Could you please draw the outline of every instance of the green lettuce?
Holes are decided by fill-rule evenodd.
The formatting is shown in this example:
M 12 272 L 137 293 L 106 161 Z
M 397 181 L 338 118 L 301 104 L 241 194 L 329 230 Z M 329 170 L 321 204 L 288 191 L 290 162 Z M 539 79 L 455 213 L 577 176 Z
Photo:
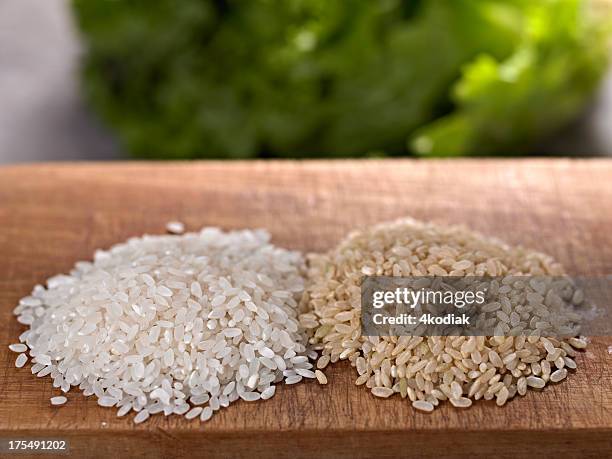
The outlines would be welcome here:
M 340 157 L 376 154 L 401 155 L 409 154 L 450 155 L 522 151 L 572 120 L 590 100 L 607 64 L 607 29 L 589 15 L 582 0 L 340 0 L 182 0 L 73 0 L 77 18 L 86 44 L 85 87 L 90 100 L 133 155 L 146 158 Z

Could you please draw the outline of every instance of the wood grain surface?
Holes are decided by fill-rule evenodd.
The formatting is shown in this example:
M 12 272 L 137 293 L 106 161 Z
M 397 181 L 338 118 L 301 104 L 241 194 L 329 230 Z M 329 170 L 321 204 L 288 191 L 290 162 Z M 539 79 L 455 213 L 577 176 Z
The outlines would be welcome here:
M 230 228 L 261 227 L 269 229 L 276 244 L 305 251 L 328 250 L 350 229 L 404 216 L 443 223 L 461 223 L 486 234 L 552 254 L 572 273 L 584 275 L 610 274 L 612 270 L 612 160 L 535 159 L 521 160 L 377 161 L 134 163 L 55 164 L 0 168 L 0 438 L 63 437 L 70 441 L 71 453 L 80 457 L 290 457 L 466 457 L 478 454 L 488 457 L 562 456 L 567 457 L 612 457 L 612 356 L 608 351 L 610 338 L 594 338 L 588 350 L 578 358 L 579 369 L 563 383 L 515 399 L 501 409 L 492 402 L 480 402 L 465 411 L 445 405 L 430 414 L 417 413 L 401 398 L 375 399 L 365 388 L 354 386 L 355 370 L 342 363 L 329 368 L 327 387 L 311 381 L 292 386 L 280 386 L 272 400 L 254 403 L 236 402 L 207 423 L 157 415 L 140 426 L 74 391 L 69 393 L 67 405 L 51 408 L 49 398 L 57 393 L 49 379 L 32 376 L 29 364 L 19 370 L 14 367 L 15 354 L 6 349 L 24 329 L 10 313 L 20 298 L 53 274 L 68 271 L 77 260 L 90 259 L 94 251 L 143 233 L 163 233 L 166 221 L 178 218 L 192 231 L 208 225 Z

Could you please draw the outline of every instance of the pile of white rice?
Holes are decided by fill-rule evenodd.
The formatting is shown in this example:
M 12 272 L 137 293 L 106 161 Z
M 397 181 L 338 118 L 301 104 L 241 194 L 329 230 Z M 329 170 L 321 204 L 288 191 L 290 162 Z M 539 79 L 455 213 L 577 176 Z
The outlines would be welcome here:
M 298 302 L 304 287 L 304 266 L 301 254 L 272 246 L 266 231 L 237 231 L 226 233 L 214 228 L 205 228 L 200 232 L 174 236 L 143 236 L 95 253 L 94 262 L 78 262 L 70 275 L 60 275 L 47 280 L 47 288 L 37 285 L 30 296 L 22 299 L 15 311 L 19 322 L 30 327 L 20 337 L 21 343 L 9 346 L 18 354 L 16 365 L 22 367 L 31 355 L 33 374 L 53 377 L 53 385 L 65 392 L 76 386 L 87 396 L 96 395 L 99 405 L 118 408 L 118 417 L 136 410 L 135 422 L 142 422 L 155 413 L 176 414 L 205 421 L 217 410 L 239 399 L 251 401 L 273 397 L 278 382 L 292 384 L 314 375 L 305 345 L 305 336 L 298 322 Z M 54 405 L 66 403 L 65 396 L 51 398 Z
M 388 397 L 396 393 L 409 398 L 416 409 L 431 412 L 442 400 L 449 400 L 455 407 L 468 407 L 477 399 L 495 400 L 500 407 L 517 394 L 524 395 L 529 387 L 541 390 L 548 382 L 561 382 L 575 366 L 576 349 L 586 348 L 586 340 L 579 338 L 560 339 L 541 337 L 539 328 L 545 329 L 551 324 L 537 315 L 546 313 L 542 300 L 549 297 L 546 291 L 536 292 L 526 302 L 517 297 L 496 306 L 495 315 L 500 322 L 496 328 L 507 333 L 512 326 L 526 331 L 520 336 L 470 337 L 461 336 L 435 337 L 406 336 L 374 337 L 362 336 L 360 319 L 361 297 L 360 285 L 364 276 L 460 276 L 563 275 L 562 267 L 548 256 L 521 248 L 511 248 L 497 240 L 489 239 L 460 227 L 442 227 L 407 219 L 352 233 L 328 254 L 309 256 L 308 282 L 301 306 L 308 311 L 300 316 L 301 325 L 311 331 L 310 344 L 322 353 L 317 362 L 317 369 L 323 369 L 331 362 L 348 359 L 357 371 L 356 385 L 365 384 L 375 396 Z

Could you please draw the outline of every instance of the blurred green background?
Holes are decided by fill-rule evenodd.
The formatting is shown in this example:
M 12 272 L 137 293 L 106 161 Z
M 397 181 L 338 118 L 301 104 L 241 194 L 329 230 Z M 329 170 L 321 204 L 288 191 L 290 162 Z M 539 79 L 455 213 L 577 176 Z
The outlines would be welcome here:
M 457 156 L 476 154 L 538 154 L 541 140 L 554 135 L 583 112 L 596 91 L 609 62 L 610 18 L 607 9 L 584 0 L 181 0 L 72 0 L 85 48 L 84 85 L 88 100 L 117 135 L 125 149 L 138 158 L 194 158 L 343 157 L 396 155 Z

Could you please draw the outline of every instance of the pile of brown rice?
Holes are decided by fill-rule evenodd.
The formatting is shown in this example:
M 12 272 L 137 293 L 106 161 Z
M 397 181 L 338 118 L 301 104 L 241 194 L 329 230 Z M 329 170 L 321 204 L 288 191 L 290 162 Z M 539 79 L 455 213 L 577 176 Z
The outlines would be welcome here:
M 470 407 L 473 399 L 495 400 L 500 407 L 517 394 L 524 396 L 528 388 L 541 389 L 548 383 L 562 381 L 575 366 L 576 349 L 586 348 L 585 338 L 554 339 L 526 333 L 520 336 L 470 337 L 463 336 L 435 337 L 402 336 L 380 337 L 362 336 L 360 322 L 361 295 L 360 286 L 364 275 L 393 276 L 456 276 L 563 275 L 563 269 L 551 257 L 519 247 L 510 247 L 497 240 L 483 237 L 462 227 L 442 227 L 406 219 L 354 232 L 327 254 L 314 254 L 309 257 L 309 281 L 302 302 L 301 325 L 311 331 L 310 343 L 321 353 L 316 366 L 321 371 L 331 362 L 348 359 L 358 372 L 357 385 L 366 385 L 376 397 L 388 397 L 396 393 L 409 398 L 416 409 L 431 412 L 442 400 L 449 400 L 455 407 Z M 505 315 L 510 316 L 516 304 L 503 305 Z

